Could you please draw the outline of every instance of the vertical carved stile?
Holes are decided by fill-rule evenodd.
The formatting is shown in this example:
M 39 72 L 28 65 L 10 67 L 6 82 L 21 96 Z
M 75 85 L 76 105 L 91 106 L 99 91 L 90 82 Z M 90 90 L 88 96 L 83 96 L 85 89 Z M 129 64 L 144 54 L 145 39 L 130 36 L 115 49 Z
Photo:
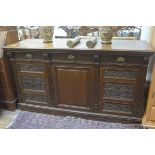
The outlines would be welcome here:
M 16 90 L 19 102 L 23 102 L 23 98 L 21 94 L 19 83 L 18 80 L 19 82 L 18 76 L 16 75 L 18 75 L 16 66 L 14 56 L 14 54 L 10 52 L 7 53 L 7 54 L 10 60 L 10 64 L 12 65 L 10 65 L 12 72 L 13 77 L 15 82 Z
M 99 55 L 95 55 L 93 56 L 94 62 L 94 78 L 93 82 L 94 80 L 93 84 L 94 82 L 93 87 L 94 85 L 93 94 L 93 110 L 96 112 L 100 111 L 99 110 L 99 94 L 100 90 L 99 83 L 100 78 L 99 67 Z

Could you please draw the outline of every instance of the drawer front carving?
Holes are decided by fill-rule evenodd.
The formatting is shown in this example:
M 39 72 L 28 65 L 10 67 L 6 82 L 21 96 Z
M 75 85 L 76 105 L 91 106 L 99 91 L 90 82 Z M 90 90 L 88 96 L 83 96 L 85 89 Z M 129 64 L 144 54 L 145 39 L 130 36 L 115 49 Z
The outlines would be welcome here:
M 104 77 L 109 78 L 114 78 L 129 79 L 136 80 L 137 74 L 136 72 L 128 71 L 114 70 L 107 70 L 103 71 L 104 73 Z
M 24 89 L 39 90 L 45 90 L 45 84 L 46 86 L 45 82 L 46 84 L 45 79 L 46 78 L 37 77 L 23 77 L 21 78 L 23 90 Z
M 38 72 L 43 72 L 41 73 L 45 72 L 45 67 L 43 65 L 35 64 L 37 65 L 33 64 L 18 64 L 18 70 L 21 72 L 35 72 L 33 73 Z
M 122 112 L 127 113 L 131 113 L 131 105 L 127 104 L 112 103 L 104 103 L 102 111 L 103 109 L 103 111 L 116 112 L 120 112 L 121 113 Z
M 133 85 L 124 84 L 112 83 L 105 83 L 104 86 L 104 97 L 117 99 L 122 100 L 126 99 L 127 100 L 134 100 L 134 92 L 135 86 Z
M 24 100 L 28 102 L 41 102 L 45 104 L 49 103 L 48 102 L 47 96 L 39 95 L 35 95 L 37 94 L 33 95 L 35 94 L 24 94 Z

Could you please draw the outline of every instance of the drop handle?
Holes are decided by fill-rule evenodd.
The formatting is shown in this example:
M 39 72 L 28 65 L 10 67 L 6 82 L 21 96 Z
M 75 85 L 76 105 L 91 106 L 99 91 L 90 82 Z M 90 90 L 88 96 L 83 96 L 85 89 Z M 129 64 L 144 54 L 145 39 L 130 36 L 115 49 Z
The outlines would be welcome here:
M 25 56 L 28 61 L 30 61 L 32 58 L 32 54 L 26 54 L 26 56 Z
M 119 57 L 116 59 L 116 63 L 119 64 L 124 64 L 125 62 L 125 58 L 123 57 Z
M 75 56 L 71 55 L 70 54 L 67 58 L 68 61 L 75 61 Z

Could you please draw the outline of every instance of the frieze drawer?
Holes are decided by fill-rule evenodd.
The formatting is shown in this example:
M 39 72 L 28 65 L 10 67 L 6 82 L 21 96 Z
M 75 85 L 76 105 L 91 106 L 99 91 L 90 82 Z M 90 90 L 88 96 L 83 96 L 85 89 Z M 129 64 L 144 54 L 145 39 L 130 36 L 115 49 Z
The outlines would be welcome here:
M 64 54 L 60 53 L 62 54 L 52 54 L 52 59 L 51 57 L 53 63 L 54 62 L 65 62 L 69 63 L 78 62 L 84 62 L 82 63 L 86 62 L 90 63 L 93 62 L 93 55 L 79 54 L 66 54 L 62 53 Z
M 19 52 L 17 53 L 15 53 L 15 61 L 24 61 L 28 62 L 35 61 L 41 61 L 42 59 L 42 61 L 47 59 L 48 55 L 48 54 L 41 53 L 27 52 L 20 52 L 22 53 Z
M 113 64 L 122 65 L 138 65 L 142 64 L 142 57 L 130 56 L 118 55 L 114 55 L 108 56 L 109 55 L 105 56 L 101 56 L 101 59 L 100 57 L 101 64 L 104 63 L 102 64 L 106 63 L 110 64 L 109 63 Z

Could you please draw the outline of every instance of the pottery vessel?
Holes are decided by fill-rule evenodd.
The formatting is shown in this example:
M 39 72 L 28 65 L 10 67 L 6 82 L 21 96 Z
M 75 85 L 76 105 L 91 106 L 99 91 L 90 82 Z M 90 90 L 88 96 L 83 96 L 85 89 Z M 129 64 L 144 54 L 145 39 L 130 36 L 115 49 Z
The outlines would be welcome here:
M 53 40 L 54 26 L 40 26 L 40 36 L 43 40 L 44 43 L 49 43 L 53 42 L 52 38 Z
M 112 43 L 111 39 L 112 41 L 113 34 L 112 29 L 108 28 L 104 27 L 106 28 L 102 28 L 100 31 L 100 36 L 102 40 L 102 42 L 100 43 L 105 44 L 111 44 Z

